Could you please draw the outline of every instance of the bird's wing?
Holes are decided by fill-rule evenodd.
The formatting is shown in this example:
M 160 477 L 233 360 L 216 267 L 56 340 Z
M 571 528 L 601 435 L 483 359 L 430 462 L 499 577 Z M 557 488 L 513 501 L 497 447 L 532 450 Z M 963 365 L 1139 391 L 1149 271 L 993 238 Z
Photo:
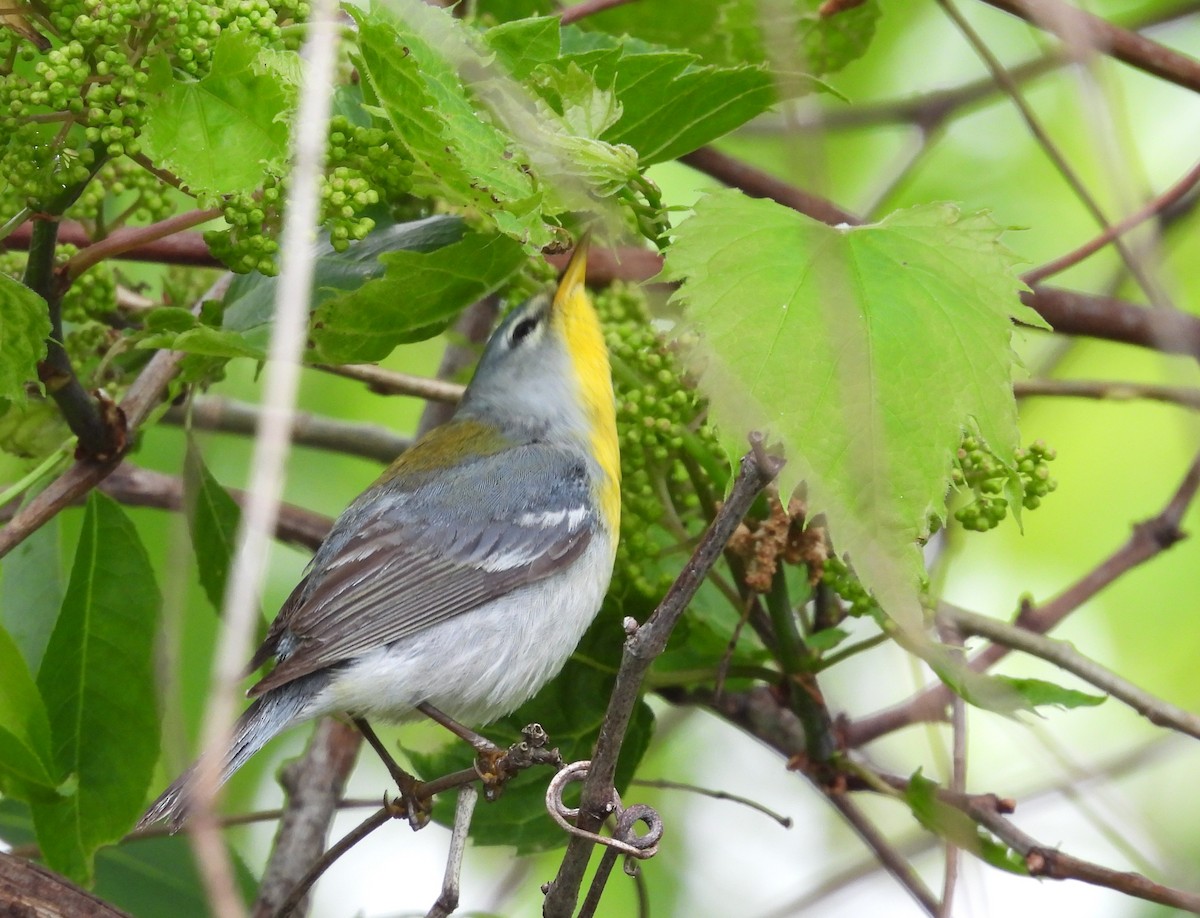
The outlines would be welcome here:
M 586 547 L 597 524 L 590 497 L 587 466 L 560 450 L 537 444 L 516 447 L 457 466 L 452 486 L 428 481 L 411 492 L 385 480 L 368 491 L 342 515 L 314 561 L 312 570 L 283 606 L 255 660 L 258 665 L 278 653 L 280 664 L 248 692 L 253 697 L 317 670 L 387 644 L 478 607 L 521 586 L 542 579 L 574 561 Z

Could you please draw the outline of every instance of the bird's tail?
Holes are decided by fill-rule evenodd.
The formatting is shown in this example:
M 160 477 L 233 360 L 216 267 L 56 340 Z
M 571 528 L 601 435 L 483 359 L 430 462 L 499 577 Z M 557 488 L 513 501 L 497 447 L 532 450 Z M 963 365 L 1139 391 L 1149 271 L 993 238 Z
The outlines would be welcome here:
M 326 679 L 323 673 L 285 685 L 255 700 L 239 718 L 233 730 L 231 743 L 222 764 L 218 782 L 221 786 L 253 755 L 277 734 L 302 717 L 303 709 L 321 687 L 310 683 Z M 134 829 L 138 830 L 165 821 L 172 832 L 177 831 L 186 820 L 190 809 L 193 784 L 198 763 L 194 763 L 166 789 L 148 809 Z

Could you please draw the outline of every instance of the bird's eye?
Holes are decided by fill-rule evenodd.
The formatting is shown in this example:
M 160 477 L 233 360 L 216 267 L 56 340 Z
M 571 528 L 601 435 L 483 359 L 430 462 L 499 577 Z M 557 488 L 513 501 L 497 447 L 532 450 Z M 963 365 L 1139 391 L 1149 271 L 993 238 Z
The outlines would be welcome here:
M 510 336 L 510 340 L 511 344 L 516 345 L 528 336 L 538 325 L 538 317 L 529 317 L 521 320 L 514 326 Z

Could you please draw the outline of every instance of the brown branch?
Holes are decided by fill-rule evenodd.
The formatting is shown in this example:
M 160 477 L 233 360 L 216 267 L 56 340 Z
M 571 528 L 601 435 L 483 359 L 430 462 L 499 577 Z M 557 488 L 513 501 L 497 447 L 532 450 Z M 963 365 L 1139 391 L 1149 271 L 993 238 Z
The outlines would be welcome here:
M 180 478 L 140 467 L 125 462 L 112 471 L 99 486 L 102 491 L 120 502 L 130 506 L 149 507 L 179 512 L 183 510 L 183 482 Z M 328 517 L 294 505 L 282 504 L 275 531 L 276 539 L 314 552 L 328 534 L 333 522 Z M 242 506 L 248 498 L 243 490 L 230 488 L 228 492 L 235 502 Z
M 1041 606 L 1024 605 L 1014 624 L 1037 634 L 1046 634 L 1083 604 L 1120 577 L 1164 551 L 1185 537 L 1180 527 L 1183 515 L 1193 500 L 1200 485 L 1200 455 L 1196 456 L 1172 497 L 1156 516 L 1135 525 L 1129 540 L 1070 587 Z M 954 693 L 943 683 L 934 683 L 898 705 L 841 726 L 846 746 L 858 747 L 910 724 L 944 719 L 944 712 Z M 998 644 L 992 644 L 971 657 L 969 667 L 978 673 L 988 670 L 1009 653 L 1009 648 Z
M 5 853 L 0 853 L 0 911 L 15 918 L 68 915 L 78 918 L 130 918 L 126 913 L 108 904 L 91 893 L 75 885 L 63 877 L 42 866 Z
M 1016 398 L 1046 397 L 1079 398 L 1119 402 L 1138 400 L 1148 400 L 1200 410 L 1200 387 L 1171 386 L 1139 383 L 1122 380 L 1074 380 L 1039 379 L 1015 382 L 1013 387 Z
M 824 223 L 858 225 L 864 222 L 862 218 L 841 208 L 829 200 L 798 188 L 744 162 L 710 147 L 702 147 L 681 157 L 679 161 L 732 187 L 738 188 L 753 197 L 770 199 Z
M 563 25 L 568 25 L 587 17 L 633 1 L 634 0 L 584 0 L 584 2 L 568 7 L 560 11 L 560 19 Z
M 1174 310 L 1146 308 L 1121 299 L 1038 285 L 1032 290 L 1021 294 L 1024 303 L 1034 309 L 1060 334 L 1086 336 L 1141 346 L 1167 353 L 1182 354 L 1200 359 L 1200 317 Z
M 1054 33 L 1070 47 L 1084 40 L 1091 47 L 1137 69 L 1194 92 L 1200 92 L 1200 61 L 1137 33 L 1113 24 L 1097 16 L 1056 0 L 982 0 L 986 3 Z
M 910 864 L 879 830 L 844 793 L 826 793 L 826 798 L 874 854 L 886 871 L 893 876 L 928 915 L 938 915 L 939 901 Z
M 20 509 L 0 532 L 0 557 L 5 555 L 63 508 L 84 495 L 117 467 L 119 459 L 103 462 L 80 459 Z M 131 385 L 120 406 L 124 414 L 128 432 L 135 431 L 158 403 L 167 384 L 174 376 L 184 355 L 180 352 L 161 350 L 154 355 Z M 206 299 L 220 298 L 231 279 L 231 275 L 224 275 L 201 298 L 201 302 Z
M 275 913 L 324 851 L 332 818 L 348 777 L 354 766 L 362 739 L 361 734 L 350 725 L 331 718 L 321 720 L 309 742 L 303 758 L 286 766 L 280 780 L 287 794 L 287 801 L 252 913 L 257 918 L 267 918 Z
M 342 421 L 306 412 L 297 412 L 291 433 L 293 444 L 358 456 L 388 464 L 411 444 L 411 438 L 402 437 L 379 425 Z M 200 396 L 193 399 L 190 411 L 190 422 L 194 428 L 249 435 L 256 432 L 262 414 L 260 406 L 216 396 Z M 183 406 L 176 405 L 169 408 L 162 418 L 165 423 L 182 426 L 188 422 L 189 410 Z
M 223 268 L 223 264 L 212 255 L 200 232 L 177 232 L 170 236 L 150 240 L 124 250 L 118 254 L 108 256 L 127 260 L 198 267 Z M 80 223 L 73 221 L 62 221 L 58 241 L 76 246 L 82 250 L 95 244 L 86 228 Z M 3 240 L 4 246 L 16 250 L 28 249 L 33 227 L 27 222 Z
M 1073 250 L 1045 264 L 1023 274 L 1021 279 L 1031 287 L 1043 280 L 1081 262 L 1123 234 L 1149 219 L 1158 216 L 1179 201 L 1200 182 L 1200 162 L 1196 163 L 1183 177 L 1161 194 L 1148 202 L 1137 211 L 1107 228 L 1097 236 Z
M 179 213 L 153 224 L 143 227 L 123 228 L 115 231 L 105 238 L 82 249 L 68 261 L 62 270 L 68 283 L 79 276 L 92 266 L 107 258 L 114 258 L 190 229 L 221 216 L 222 211 L 216 208 Z
M 971 806 L 966 812 L 1008 846 L 1022 855 L 1032 877 L 1062 880 L 1075 880 L 1117 891 L 1130 896 L 1186 910 L 1193 913 L 1200 913 L 1200 895 L 1164 886 L 1136 873 L 1116 871 L 1075 857 L 1055 848 L 1045 846 L 1015 827 L 1010 821 L 982 807 Z

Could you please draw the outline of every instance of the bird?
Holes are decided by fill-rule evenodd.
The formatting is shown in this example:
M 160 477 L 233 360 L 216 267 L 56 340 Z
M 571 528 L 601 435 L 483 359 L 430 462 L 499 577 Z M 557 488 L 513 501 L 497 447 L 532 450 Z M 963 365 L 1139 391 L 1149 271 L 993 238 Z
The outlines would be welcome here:
M 535 296 L 512 310 L 492 333 L 454 415 L 409 448 L 337 518 L 302 579 L 283 604 L 247 669 L 252 673 L 274 658 L 276 663 L 246 694 L 253 700 L 237 722 L 218 777 L 222 785 L 275 735 L 297 724 L 333 713 L 400 723 L 418 718 L 417 705 L 429 705 L 463 724 L 483 725 L 516 709 L 561 670 L 601 607 L 614 568 L 620 516 L 620 462 L 611 371 L 602 326 L 585 286 L 587 238 L 575 250 L 554 292 Z M 139 822 L 139 829 L 163 821 L 176 830 L 187 818 L 195 764 L 159 796 Z

